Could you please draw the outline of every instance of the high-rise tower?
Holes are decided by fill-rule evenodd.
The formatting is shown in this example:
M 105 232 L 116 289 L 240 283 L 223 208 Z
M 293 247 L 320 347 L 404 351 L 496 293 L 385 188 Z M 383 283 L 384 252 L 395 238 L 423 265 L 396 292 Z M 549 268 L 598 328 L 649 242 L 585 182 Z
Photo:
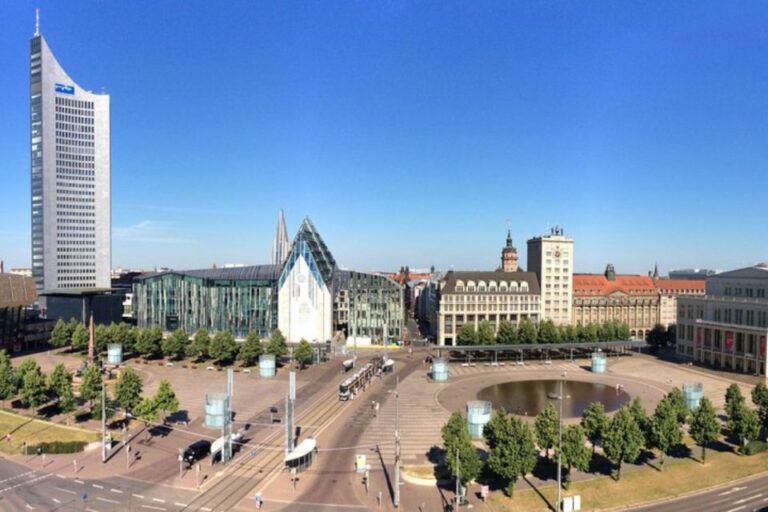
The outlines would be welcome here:
M 111 250 L 110 176 L 110 97 L 105 94 L 97 94 L 84 90 L 72 80 L 59 64 L 40 33 L 38 25 L 30 43 L 31 165 L 31 236 L 32 272 L 38 290 L 98 287 L 108 288 L 110 284 Z
M 278 223 L 275 238 L 273 242 L 271 263 L 277 265 L 281 265 L 287 257 L 290 249 L 283 210 L 281 208 L 279 215 Z
M 572 323 L 572 286 L 574 246 L 573 239 L 565 236 L 562 228 L 556 227 L 551 230 L 550 234 L 532 238 L 527 243 L 527 271 L 536 273 L 540 285 L 542 298 L 541 311 L 542 319 L 550 320 L 559 325 L 568 325 Z

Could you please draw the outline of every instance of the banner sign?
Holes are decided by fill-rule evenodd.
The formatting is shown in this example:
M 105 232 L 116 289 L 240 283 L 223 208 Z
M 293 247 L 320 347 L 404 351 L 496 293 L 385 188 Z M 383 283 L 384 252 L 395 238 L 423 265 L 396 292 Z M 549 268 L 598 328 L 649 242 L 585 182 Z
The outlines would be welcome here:
M 731 331 L 726 331 L 725 334 L 725 346 L 726 350 L 731 351 L 733 351 L 734 343 L 734 333 Z

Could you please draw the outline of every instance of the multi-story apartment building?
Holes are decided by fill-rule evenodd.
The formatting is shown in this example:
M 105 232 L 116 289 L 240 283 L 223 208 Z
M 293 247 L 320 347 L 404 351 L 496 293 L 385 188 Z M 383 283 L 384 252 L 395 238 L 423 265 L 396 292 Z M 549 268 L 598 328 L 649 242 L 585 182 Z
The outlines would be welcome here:
M 62 68 L 38 30 L 30 42 L 31 236 L 32 272 L 38 291 L 74 288 L 108 288 L 110 284 L 111 246 L 110 187 L 110 96 L 103 94 L 95 94 L 80 87 Z
M 541 287 L 541 318 L 550 320 L 559 325 L 569 325 L 572 320 L 572 303 L 573 297 L 572 282 L 574 255 L 574 239 L 565 236 L 562 228 L 554 227 L 550 234 L 539 237 L 534 237 L 527 241 L 527 271 L 534 272 Z
M 636 275 L 616 275 L 613 265 L 608 264 L 604 274 L 581 274 L 573 275 L 573 323 L 585 325 L 596 322 L 603 322 L 607 320 L 616 320 L 627 323 L 633 339 L 644 339 L 648 331 L 658 324 L 660 297 L 652 278 L 648 276 Z
M 537 323 L 541 318 L 540 291 L 539 284 L 535 274 L 530 272 L 476 271 L 449 271 L 440 284 L 440 295 L 438 341 L 438 345 L 455 345 L 459 329 L 467 322 L 476 326 L 481 322 L 487 320 L 496 331 L 500 321 L 507 320 L 516 325 L 523 317 Z
M 679 355 L 717 367 L 744 373 L 766 375 L 766 337 L 768 333 L 768 262 L 758 265 L 709 276 L 706 280 L 706 295 L 698 297 L 682 297 L 677 300 L 677 351 Z

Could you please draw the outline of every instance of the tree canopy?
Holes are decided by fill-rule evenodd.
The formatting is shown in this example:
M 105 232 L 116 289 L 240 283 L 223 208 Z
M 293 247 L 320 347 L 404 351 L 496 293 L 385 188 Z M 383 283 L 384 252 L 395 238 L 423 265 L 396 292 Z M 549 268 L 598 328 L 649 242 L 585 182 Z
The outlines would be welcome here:
M 679 411 L 673 401 L 666 397 L 660 401 L 648 423 L 649 444 L 660 451 L 659 469 L 663 471 L 665 456 L 672 448 L 681 444 L 683 440 L 683 433 L 678 418 Z
M 258 336 L 255 332 L 251 331 L 248 335 L 239 352 L 238 359 L 242 362 L 244 366 L 252 366 L 257 362 L 259 357 L 263 352 L 263 348 L 260 340 Z
M 720 427 L 715 410 L 709 398 L 703 397 L 700 402 L 698 408 L 693 411 L 689 428 L 690 434 L 694 441 L 702 447 L 702 463 L 706 462 L 706 449 L 707 445 L 717 440 L 720 435 Z
M 294 357 L 299 364 L 302 370 L 306 364 L 311 361 L 313 354 L 313 350 L 311 346 L 308 341 L 302 338 L 299 343 L 296 347 L 294 351 Z
M 592 453 L 594 454 L 597 443 L 602 437 L 608 424 L 608 420 L 603 403 L 596 401 L 589 404 L 589 406 L 584 410 L 580 424 L 584 428 L 585 434 L 592 445 Z
M 476 329 L 472 323 L 464 323 L 459 329 L 457 336 L 457 345 L 478 345 L 478 337 Z
M 460 481 L 465 484 L 476 478 L 479 474 L 482 467 L 482 463 L 472 442 L 466 422 L 460 412 L 454 412 L 442 429 L 443 444 L 445 451 L 445 465 L 451 476 L 456 477 L 458 469 Z M 459 462 L 457 467 L 456 456 L 458 452 Z
M 549 403 L 537 416 L 535 420 L 534 426 L 536 434 L 537 443 L 539 447 L 546 450 L 546 457 L 549 458 L 550 453 L 550 449 L 554 447 L 558 438 L 558 434 L 559 416 L 553 404 Z
M 483 320 L 478 324 L 477 333 L 477 345 L 491 345 L 495 344 L 496 340 L 496 335 L 493 328 L 487 320 Z
M 210 343 L 209 354 L 212 358 L 216 359 L 219 364 L 225 364 L 234 360 L 238 351 L 238 347 L 232 335 L 229 331 L 219 331 L 214 336 Z
M 121 370 L 120 375 L 115 386 L 115 398 L 123 409 L 128 412 L 132 412 L 135 407 L 141 402 L 141 396 L 143 389 L 143 384 L 140 376 L 130 367 L 126 367 Z
M 289 352 L 288 351 L 285 337 L 279 329 L 274 329 L 270 335 L 266 350 L 267 354 L 273 354 L 278 361 Z
M 162 342 L 162 351 L 165 356 L 177 360 L 183 358 L 186 352 L 187 347 L 189 344 L 189 335 L 184 329 L 180 328 L 172 333 L 169 337 L 165 338 Z
M 585 443 L 585 430 L 579 425 L 570 425 L 564 430 L 563 434 L 561 458 L 562 458 L 562 464 L 566 465 L 568 470 L 566 475 L 565 484 L 566 488 L 568 487 L 570 480 L 572 468 L 575 468 L 580 471 L 588 471 L 591 458 L 590 448 Z
M 507 493 L 512 497 L 515 484 L 519 478 L 531 472 L 536 465 L 536 454 L 533 434 L 528 424 L 523 422 L 519 418 L 509 415 L 503 410 L 499 410 L 484 428 L 484 435 L 490 449 L 488 460 L 488 467 L 497 475 L 507 481 Z
M 192 343 L 187 346 L 187 355 L 199 359 L 206 359 L 209 355 L 210 337 L 207 330 L 200 328 L 195 334 L 193 338 Z
M 611 419 L 603 435 L 603 450 L 607 458 L 618 467 L 616 479 L 620 480 L 622 462 L 632 463 L 637 459 L 641 452 L 645 443 L 644 436 L 635 416 L 629 406 L 624 405 Z
M 498 331 L 496 337 L 497 343 L 503 345 L 510 345 L 518 343 L 518 334 L 517 329 L 510 321 L 506 320 L 502 320 L 499 322 Z

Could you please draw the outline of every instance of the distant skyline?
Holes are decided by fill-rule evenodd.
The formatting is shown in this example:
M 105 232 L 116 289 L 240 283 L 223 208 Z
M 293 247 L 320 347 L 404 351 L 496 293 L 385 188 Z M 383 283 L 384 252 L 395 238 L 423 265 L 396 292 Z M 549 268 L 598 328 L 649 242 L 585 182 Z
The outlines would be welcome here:
M 768 3 L 613 3 L 391 2 L 387 3 L 299 2 L 168 2 L 0 2 L 0 257 L 7 267 L 30 267 L 28 45 L 34 31 L 35 7 L 41 8 L 41 32 L 62 65 L 81 87 L 111 94 L 113 267 L 185 269 L 229 263 L 268 264 L 279 210 L 283 208 L 291 241 L 303 217 L 309 216 L 341 266 L 363 270 L 418 268 L 492 269 L 497 267 L 509 220 L 522 267 L 526 267 L 526 240 L 560 224 L 575 241 L 574 272 L 600 272 L 611 262 L 619 273 L 646 273 L 657 261 L 662 275 L 675 268 L 698 267 L 728 270 L 768 260 L 768 228 L 763 221 L 763 192 L 768 184 Z

